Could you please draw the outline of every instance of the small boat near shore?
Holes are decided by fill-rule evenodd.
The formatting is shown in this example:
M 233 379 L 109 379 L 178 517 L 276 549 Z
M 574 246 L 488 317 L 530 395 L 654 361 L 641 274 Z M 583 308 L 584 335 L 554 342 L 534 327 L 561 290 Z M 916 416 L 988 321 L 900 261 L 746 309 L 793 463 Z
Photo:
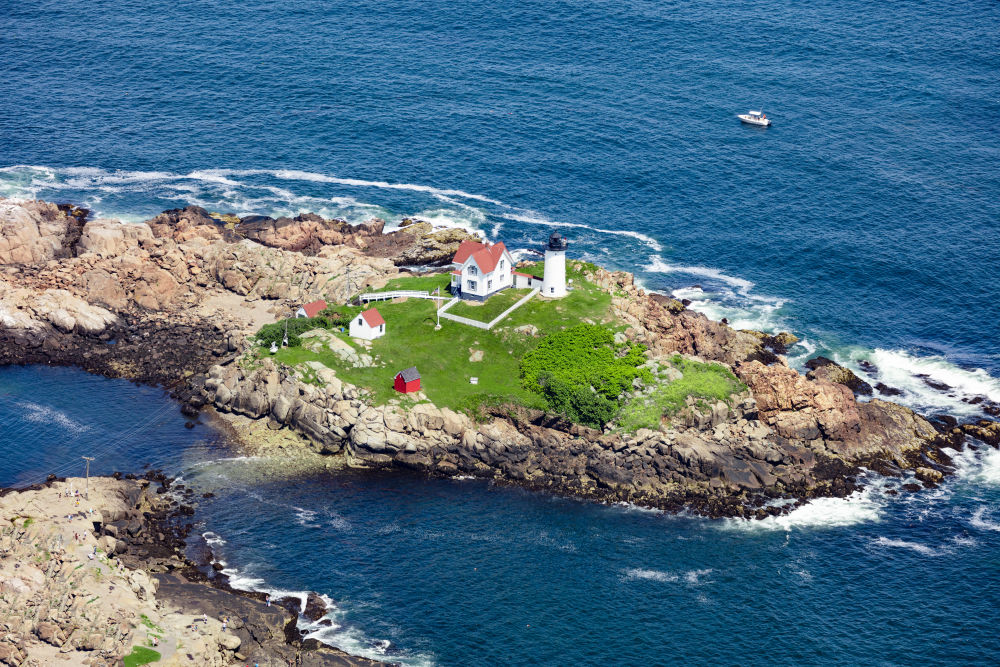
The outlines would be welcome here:
M 749 110 L 746 114 L 737 114 L 742 123 L 765 127 L 770 126 L 771 122 L 762 111 Z

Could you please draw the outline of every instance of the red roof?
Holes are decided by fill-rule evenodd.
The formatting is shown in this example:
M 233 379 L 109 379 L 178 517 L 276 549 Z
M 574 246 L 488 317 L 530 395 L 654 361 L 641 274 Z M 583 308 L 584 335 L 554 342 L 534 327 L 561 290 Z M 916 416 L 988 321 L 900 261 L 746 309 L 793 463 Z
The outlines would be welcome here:
M 461 275 L 461 271 L 457 271 L 457 270 L 455 271 L 451 271 L 451 274 L 454 275 Z
M 302 307 L 306 314 L 310 318 L 315 317 L 316 315 L 327 307 L 327 302 L 324 300 L 317 300 L 303 305 Z
M 385 321 L 379 312 L 374 307 L 361 313 L 362 316 L 368 326 L 373 328 L 385 324 Z
M 532 278 L 536 277 L 534 275 L 522 272 L 516 271 L 511 272 L 515 275 Z
M 467 259 L 474 253 L 487 247 L 485 244 L 470 240 L 463 240 L 460 245 L 454 257 L 453 262 L 459 264 L 464 264 Z
M 506 249 L 505 244 L 501 242 L 496 244 L 490 245 L 469 240 L 461 241 L 461 243 L 452 262 L 464 265 L 470 256 L 471 256 L 482 272 L 487 273 L 493 271 Z

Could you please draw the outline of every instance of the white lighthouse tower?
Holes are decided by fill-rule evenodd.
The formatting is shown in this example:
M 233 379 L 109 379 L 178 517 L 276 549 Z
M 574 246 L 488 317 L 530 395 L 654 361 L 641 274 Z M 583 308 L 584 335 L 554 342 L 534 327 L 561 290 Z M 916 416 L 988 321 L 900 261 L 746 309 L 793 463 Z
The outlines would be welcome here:
M 566 250 L 569 243 L 557 232 L 553 232 L 548 241 L 544 256 L 544 272 L 541 293 L 543 297 L 558 298 L 566 296 Z

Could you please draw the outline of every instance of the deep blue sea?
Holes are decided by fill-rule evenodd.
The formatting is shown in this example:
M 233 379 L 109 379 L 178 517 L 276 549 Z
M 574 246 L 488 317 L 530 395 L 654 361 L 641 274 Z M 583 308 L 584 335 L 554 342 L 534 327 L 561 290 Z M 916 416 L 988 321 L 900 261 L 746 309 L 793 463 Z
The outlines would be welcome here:
M 688 2 L 329 2 L 60 0 L 0 4 L 0 196 L 38 197 L 87 205 L 98 215 L 136 221 L 191 202 L 216 211 L 275 215 L 311 211 L 359 222 L 378 215 L 391 225 L 408 216 L 475 229 L 516 249 L 531 250 L 557 227 L 571 240 L 571 255 L 634 272 L 646 287 L 693 300 L 693 308 L 741 327 L 792 331 L 803 339 L 789 354 L 795 365 L 820 352 L 906 393 L 899 400 L 919 410 L 976 417 L 975 396 L 1000 401 L 1000 9 L 993 1 L 756 3 Z M 748 525 L 695 520 L 560 500 L 464 481 L 427 481 L 401 476 L 308 478 L 290 490 L 249 460 L 231 460 L 208 428 L 189 430 L 158 391 L 65 371 L 12 369 L 1 374 L 6 452 L 0 484 L 29 481 L 111 441 L 106 470 L 152 463 L 220 492 L 201 515 L 233 571 L 265 587 L 317 590 L 339 601 L 339 643 L 431 663 L 826 663 L 995 662 L 1000 463 L 971 457 L 959 478 L 933 494 L 889 498 L 878 479 L 864 498 L 815 506 L 784 524 Z M 765 129 L 742 126 L 734 115 L 761 107 L 775 124 Z M 163 425 L 127 436 L 135 419 Z
M 814 501 L 785 517 L 761 522 L 704 520 L 622 505 L 604 505 L 550 496 L 468 479 L 432 480 L 409 474 L 336 473 L 289 476 L 264 459 L 234 457 L 207 426 L 188 430 L 175 404 L 157 390 L 72 369 L 12 367 L 0 369 L 0 487 L 42 481 L 47 471 L 82 476 L 81 454 L 94 455 L 93 474 L 160 466 L 200 493 L 212 491 L 216 497 L 200 501 L 195 520 L 237 586 L 287 595 L 315 589 L 332 601 L 331 628 L 304 627 L 315 636 L 353 652 L 412 665 L 606 665 L 610 664 L 815 665 L 995 664 L 1000 653 L 1000 452 L 988 448 L 958 456 L 959 473 L 938 490 L 892 496 L 904 481 L 873 478 L 864 491 L 851 498 Z

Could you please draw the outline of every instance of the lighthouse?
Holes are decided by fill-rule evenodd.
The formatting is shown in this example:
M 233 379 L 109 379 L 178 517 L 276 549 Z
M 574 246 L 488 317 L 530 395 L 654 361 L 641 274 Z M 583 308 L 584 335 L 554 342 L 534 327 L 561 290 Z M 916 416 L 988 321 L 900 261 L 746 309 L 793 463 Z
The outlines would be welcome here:
M 553 232 L 548 241 L 544 255 L 544 272 L 541 293 L 542 297 L 559 298 L 566 295 L 566 250 L 569 243 L 557 232 Z

